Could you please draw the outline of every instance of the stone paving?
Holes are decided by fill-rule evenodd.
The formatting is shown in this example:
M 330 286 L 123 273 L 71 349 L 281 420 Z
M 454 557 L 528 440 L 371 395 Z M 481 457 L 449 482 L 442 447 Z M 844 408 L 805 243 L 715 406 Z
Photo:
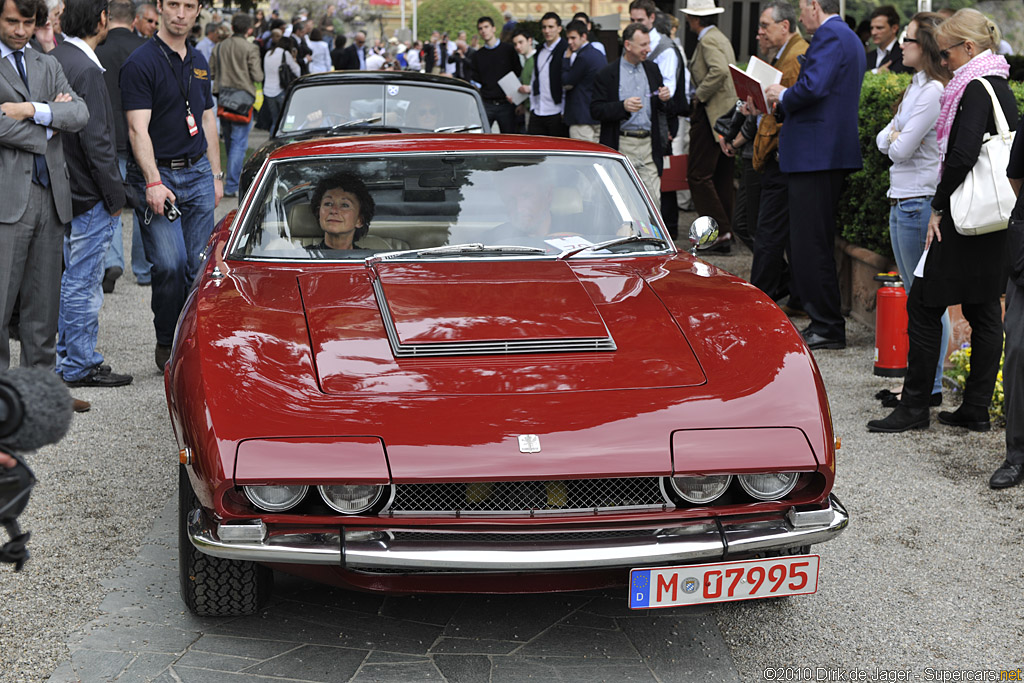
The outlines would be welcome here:
M 504 596 L 469 595 L 389 597 L 338 590 L 276 573 L 275 595 L 268 607 L 252 617 L 224 619 L 197 618 L 188 613 L 178 594 L 176 499 L 167 503 L 135 559 L 119 569 L 104 587 L 109 592 L 99 608 L 103 614 L 70 639 L 71 659 L 58 667 L 49 680 L 53 683 L 113 681 L 124 682 L 195 683 L 277 681 L 450 681 L 454 683 L 512 683 L 518 681 L 740 681 L 710 607 L 634 612 L 628 609 L 625 589 L 580 593 Z

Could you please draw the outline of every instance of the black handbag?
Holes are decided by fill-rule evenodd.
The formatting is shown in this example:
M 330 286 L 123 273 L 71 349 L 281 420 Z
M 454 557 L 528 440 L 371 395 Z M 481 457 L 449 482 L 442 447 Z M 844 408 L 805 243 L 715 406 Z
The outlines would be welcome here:
M 279 69 L 279 81 L 282 91 L 287 90 L 288 86 L 298 78 L 293 72 L 287 63 L 286 58 L 283 57 Z
M 255 96 L 244 90 L 226 87 L 221 87 L 218 96 L 218 107 L 227 112 L 235 114 L 243 117 L 249 115 L 252 107 L 255 102 Z
M 715 132 L 724 137 L 727 142 L 734 140 L 739 133 L 746 117 L 739 109 L 744 103 L 738 99 L 736 103 L 731 110 L 716 120 L 713 127 Z

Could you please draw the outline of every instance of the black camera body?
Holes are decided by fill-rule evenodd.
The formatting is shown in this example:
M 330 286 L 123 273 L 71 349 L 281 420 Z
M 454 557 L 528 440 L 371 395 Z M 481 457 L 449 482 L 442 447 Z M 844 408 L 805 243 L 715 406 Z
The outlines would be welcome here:
M 34 474 L 21 458 L 15 454 L 10 454 L 17 462 L 14 468 L 0 467 L 0 521 L 11 539 L 0 547 L 0 562 L 13 563 L 15 571 L 20 571 L 29 556 L 27 546 L 31 533 L 22 532 L 16 520 L 28 503 L 31 491 L 36 482 Z
M 177 220 L 181 215 L 181 211 L 171 202 L 169 198 L 165 198 L 164 207 L 164 214 L 168 220 L 173 221 Z

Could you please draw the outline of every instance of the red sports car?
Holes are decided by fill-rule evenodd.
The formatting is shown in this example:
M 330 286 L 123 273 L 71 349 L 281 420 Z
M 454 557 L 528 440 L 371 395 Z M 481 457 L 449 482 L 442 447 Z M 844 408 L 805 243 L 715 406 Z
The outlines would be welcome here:
M 474 135 L 404 135 L 321 140 L 283 146 L 268 157 L 237 211 L 218 227 L 180 322 L 164 382 L 180 454 L 180 573 L 184 601 L 198 615 L 231 615 L 255 612 L 271 593 L 273 569 L 362 590 L 401 592 L 542 592 L 622 585 L 622 599 L 635 609 L 815 592 L 819 561 L 808 549 L 841 533 L 849 516 L 831 491 L 835 472 L 835 445 L 826 394 L 813 358 L 784 314 L 755 287 L 675 247 L 629 161 L 605 147 L 565 139 Z

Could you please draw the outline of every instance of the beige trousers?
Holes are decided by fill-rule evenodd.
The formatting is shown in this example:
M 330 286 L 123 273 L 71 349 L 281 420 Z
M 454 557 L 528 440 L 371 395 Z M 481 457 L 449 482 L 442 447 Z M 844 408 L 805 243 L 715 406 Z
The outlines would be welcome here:
M 573 139 L 581 140 L 595 143 L 599 143 L 600 127 L 598 124 L 578 124 L 569 126 L 569 137 Z
M 638 173 L 653 201 L 656 208 L 660 211 L 660 178 L 652 154 L 652 141 L 651 137 L 643 138 L 636 138 L 625 136 L 619 136 L 619 151 L 628 158 Z

